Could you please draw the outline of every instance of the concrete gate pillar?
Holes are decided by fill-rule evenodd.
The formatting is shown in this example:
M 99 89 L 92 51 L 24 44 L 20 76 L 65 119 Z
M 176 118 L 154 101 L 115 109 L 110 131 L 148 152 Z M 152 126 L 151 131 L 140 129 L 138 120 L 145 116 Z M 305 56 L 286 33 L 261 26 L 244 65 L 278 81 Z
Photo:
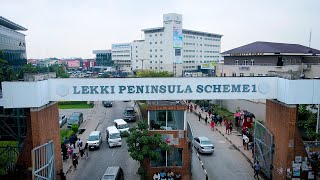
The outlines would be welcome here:
M 37 147 L 50 141 L 53 140 L 54 145 L 55 167 L 56 172 L 63 168 L 62 162 L 60 137 L 59 116 L 58 106 L 55 102 L 46 105 L 39 108 L 30 108 L 26 113 L 26 122 L 27 130 L 26 137 L 24 141 L 22 151 L 19 156 L 17 163 L 17 165 L 20 165 L 26 168 L 30 171 L 32 170 L 32 162 L 31 153 L 32 149 Z M 57 179 L 60 177 L 56 175 Z
M 298 105 L 291 105 L 285 104 L 275 100 L 266 100 L 266 126 L 271 132 L 274 136 L 274 145 L 275 143 L 273 158 L 273 166 L 272 175 L 273 179 L 286 179 L 286 172 L 289 167 L 292 173 L 292 163 L 297 155 L 298 156 L 307 157 L 302 140 L 302 139 L 297 127 L 298 113 Z

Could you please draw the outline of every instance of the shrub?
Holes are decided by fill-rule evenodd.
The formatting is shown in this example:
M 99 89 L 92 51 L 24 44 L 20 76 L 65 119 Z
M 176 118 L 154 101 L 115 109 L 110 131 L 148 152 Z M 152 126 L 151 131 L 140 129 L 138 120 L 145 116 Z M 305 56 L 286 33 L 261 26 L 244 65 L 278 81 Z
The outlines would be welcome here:
M 75 135 L 77 133 L 79 129 L 79 125 L 75 124 L 74 123 L 71 127 L 71 129 Z

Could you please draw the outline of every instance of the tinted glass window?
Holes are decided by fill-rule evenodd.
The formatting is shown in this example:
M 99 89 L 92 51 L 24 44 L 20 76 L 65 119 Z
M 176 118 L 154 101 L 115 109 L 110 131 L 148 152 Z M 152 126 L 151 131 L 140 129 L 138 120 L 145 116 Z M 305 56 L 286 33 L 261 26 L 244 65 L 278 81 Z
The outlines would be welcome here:
M 114 134 L 110 134 L 110 139 L 113 139 L 120 138 L 120 134 L 118 133 Z
M 114 180 L 115 178 L 115 176 L 113 175 L 104 175 L 103 178 L 103 180 Z
M 99 136 L 97 135 L 93 135 L 95 136 L 89 136 L 88 141 L 92 141 L 99 140 Z
M 128 128 L 128 125 L 126 124 L 120 124 L 122 125 L 118 125 L 118 129 L 123 129 Z

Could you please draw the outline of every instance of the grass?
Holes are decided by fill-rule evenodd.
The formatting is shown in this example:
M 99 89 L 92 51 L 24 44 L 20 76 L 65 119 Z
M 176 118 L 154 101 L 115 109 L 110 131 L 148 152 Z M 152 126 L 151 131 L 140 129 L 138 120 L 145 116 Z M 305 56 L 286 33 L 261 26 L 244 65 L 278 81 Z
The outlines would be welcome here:
M 94 106 L 94 104 L 73 104 L 71 105 L 58 105 L 59 109 L 86 109 L 93 108 Z
M 18 141 L 0 141 L 0 147 L 4 147 L 9 146 L 17 147 L 18 145 Z
M 58 104 L 59 109 L 86 109 L 93 108 L 94 106 L 93 102 L 90 102 L 88 105 L 87 101 L 60 101 Z

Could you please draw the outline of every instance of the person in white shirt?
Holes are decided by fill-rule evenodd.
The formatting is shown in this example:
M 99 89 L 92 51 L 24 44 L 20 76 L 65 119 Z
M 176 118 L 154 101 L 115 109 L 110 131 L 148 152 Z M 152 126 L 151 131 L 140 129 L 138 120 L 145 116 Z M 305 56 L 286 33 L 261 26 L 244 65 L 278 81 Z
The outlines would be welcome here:
M 153 176 L 153 180 L 160 180 L 160 175 L 157 171 Z

